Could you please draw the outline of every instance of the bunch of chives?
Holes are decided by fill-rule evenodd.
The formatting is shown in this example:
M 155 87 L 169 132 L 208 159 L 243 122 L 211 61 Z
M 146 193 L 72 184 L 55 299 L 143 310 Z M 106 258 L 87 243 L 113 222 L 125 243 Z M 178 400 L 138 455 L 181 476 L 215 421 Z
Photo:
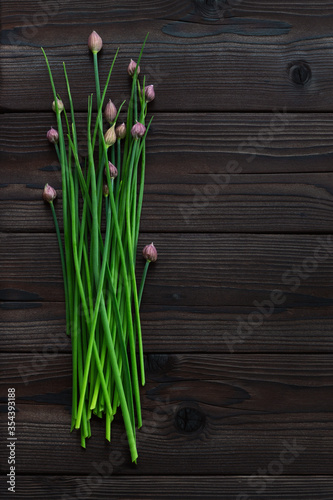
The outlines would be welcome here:
M 93 413 L 101 418 L 105 415 L 106 439 L 111 441 L 111 423 L 119 405 L 122 413 L 132 460 L 136 461 L 138 456 L 136 444 L 136 428 L 142 427 L 139 380 L 145 385 L 143 349 L 139 309 L 149 263 L 157 260 L 157 253 L 153 244 L 147 245 L 142 252 L 146 263 L 139 288 L 137 284 L 135 266 L 144 188 L 145 168 L 145 142 L 150 123 L 146 126 L 147 103 L 155 98 L 153 86 L 145 86 L 145 78 L 141 89 L 139 80 L 141 51 L 137 63 L 131 60 L 127 70 L 132 79 L 132 86 L 127 115 L 127 122 L 115 127 L 123 103 L 118 111 L 110 99 L 103 113 L 110 126 L 104 134 L 102 110 L 117 52 L 114 58 L 102 94 L 100 86 L 98 64 L 98 54 L 102 47 L 102 39 L 93 31 L 88 40 L 88 45 L 93 55 L 96 92 L 97 115 L 93 124 L 93 95 L 88 96 L 87 131 L 87 144 L 88 154 L 83 165 L 80 161 L 73 103 L 65 63 L 63 67 L 70 109 L 67 115 L 62 100 L 56 91 L 48 59 L 43 49 L 53 91 L 54 101 L 52 106 L 57 118 L 57 130 L 51 128 L 47 134 L 48 140 L 54 144 L 61 167 L 63 210 L 63 245 L 53 202 L 57 194 L 51 186 L 46 185 L 43 194 L 44 200 L 50 203 L 60 250 L 64 282 L 67 334 L 71 336 L 72 348 L 72 412 L 71 429 L 81 429 L 81 446 L 86 447 L 86 439 L 91 436 L 90 421 Z M 105 218 L 105 231 L 100 228 Z

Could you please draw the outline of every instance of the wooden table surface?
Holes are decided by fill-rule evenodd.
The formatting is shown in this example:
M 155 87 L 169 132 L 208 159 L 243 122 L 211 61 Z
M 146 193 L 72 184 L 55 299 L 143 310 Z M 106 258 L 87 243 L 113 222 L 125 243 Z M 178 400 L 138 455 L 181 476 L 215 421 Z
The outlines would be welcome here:
M 1 4 L 1 180 L 0 185 L 1 327 L 1 498 L 36 499 L 166 499 L 243 500 L 250 499 L 333 500 L 333 334 L 333 257 L 333 3 L 325 0 L 290 2 L 274 0 L 193 0 L 163 1 L 12 0 Z M 131 464 L 120 418 L 113 425 L 111 445 L 105 441 L 103 424 L 96 419 L 86 451 L 80 448 L 79 434 L 69 433 L 71 396 L 71 346 L 65 335 L 65 312 L 60 260 L 50 212 L 40 198 L 45 182 L 61 187 L 55 154 L 44 136 L 56 119 L 50 108 L 52 94 L 40 46 L 45 47 L 54 71 L 58 92 L 66 93 L 61 64 L 65 60 L 78 117 L 84 124 L 87 96 L 93 87 L 92 61 L 87 48 L 87 36 L 95 28 L 105 41 L 100 60 L 102 82 L 117 47 L 121 47 L 109 91 L 118 107 L 131 86 L 126 71 L 130 57 L 137 58 L 145 33 L 150 32 L 141 65 L 149 83 L 155 83 L 156 98 L 148 110 L 154 118 L 147 145 L 147 174 L 139 247 L 154 240 L 160 260 L 150 269 L 141 307 L 147 378 L 142 394 L 144 427 L 138 434 L 139 463 Z M 7 388 L 16 389 L 16 494 L 7 491 Z M 139 276 L 144 266 L 139 255 L 137 265 Z

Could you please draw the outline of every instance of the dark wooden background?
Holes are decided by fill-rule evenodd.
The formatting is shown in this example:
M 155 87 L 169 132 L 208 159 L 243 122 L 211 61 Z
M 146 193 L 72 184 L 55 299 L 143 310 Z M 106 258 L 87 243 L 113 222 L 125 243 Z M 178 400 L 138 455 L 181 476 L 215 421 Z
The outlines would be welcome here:
M 17 498 L 164 499 L 246 500 L 251 498 L 333 500 L 333 335 L 332 257 L 312 263 L 319 236 L 327 240 L 333 232 L 333 2 L 326 1 L 281 2 L 277 0 L 173 1 L 87 0 L 14 0 L 1 3 L 1 147 L 2 153 L 0 194 L 1 266 L 1 446 L 1 498 L 13 498 L 7 491 L 6 404 L 7 387 L 15 387 L 17 395 Z M 64 335 L 65 323 L 60 261 L 50 212 L 40 199 L 45 182 L 61 187 L 54 152 L 44 137 L 54 120 L 50 85 L 40 46 L 45 47 L 54 71 L 58 92 L 66 93 L 60 65 L 65 60 L 76 105 L 83 123 L 88 93 L 93 89 L 92 61 L 86 45 L 88 34 L 95 28 L 105 41 L 100 61 L 102 82 L 117 46 L 121 48 L 111 84 L 110 96 L 118 106 L 130 89 L 126 69 L 130 57 L 136 58 L 146 33 L 150 33 L 141 66 L 156 89 L 156 100 L 149 106 L 154 119 L 147 147 L 147 172 L 140 245 L 155 241 L 160 259 L 150 270 L 142 306 L 143 331 L 148 381 L 142 392 L 144 425 L 138 436 L 139 465 L 131 465 L 120 420 L 114 422 L 111 445 L 104 441 L 104 426 L 96 419 L 86 451 L 81 449 L 78 434 L 69 434 L 71 391 L 71 354 Z M 273 289 L 282 289 L 284 302 L 230 352 L 225 338 L 237 340 L 237 324 L 257 310 L 257 303 L 268 300 Z M 295 442 L 301 451 L 287 465 L 279 461 L 286 442 Z M 283 276 L 294 268 L 301 276 L 296 287 Z M 226 177 L 228 161 L 238 170 Z M 142 271 L 142 259 L 138 256 L 138 273 Z

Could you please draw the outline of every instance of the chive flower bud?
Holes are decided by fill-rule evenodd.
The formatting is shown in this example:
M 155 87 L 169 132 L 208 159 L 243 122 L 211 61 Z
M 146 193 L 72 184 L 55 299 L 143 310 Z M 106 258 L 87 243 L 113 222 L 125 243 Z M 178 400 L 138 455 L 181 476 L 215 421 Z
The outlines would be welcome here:
M 153 243 L 150 244 L 145 246 L 143 250 L 143 256 L 147 262 L 156 262 L 158 256 L 157 251 Z
M 137 63 L 132 59 L 131 58 L 128 68 L 128 72 L 129 76 L 133 77 L 135 73 L 136 67 L 137 69 L 137 75 L 141 74 L 140 73 L 140 66 L 137 66 Z
M 142 123 L 138 122 L 135 124 L 134 124 L 131 130 L 131 133 L 134 139 L 139 139 L 143 137 L 146 131 L 146 128 Z
M 110 196 L 109 195 L 109 189 L 107 183 L 104 183 L 103 186 L 103 195 L 106 197 Z
M 118 125 L 115 130 L 116 134 L 116 137 L 119 139 L 124 139 L 126 136 L 126 127 L 125 123 L 121 123 L 123 124 Z
M 109 161 L 108 165 L 109 165 L 110 178 L 113 179 L 115 179 L 118 175 L 118 171 L 116 167 Z M 105 175 L 106 173 L 106 168 L 105 170 Z
M 88 46 L 91 52 L 93 53 L 97 53 L 102 49 L 103 43 L 102 38 L 98 35 L 96 31 L 93 31 L 90 35 L 88 39 Z
M 150 85 L 145 87 L 145 98 L 147 102 L 150 102 L 154 100 L 155 98 L 155 96 L 154 85 Z
M 104 116 L 107 121 L 111 124 L 115 119 L 117 115 L 117 110 L 113 102 L 112 102 L 110 98 L 104 110 Z
M 59 137 L 58 131 L 51 127 L 50 131 L 49 129 L 46 135 L 49 142 L 53 144 L 54 144 L 58 143 Z
M 114 125 L 108 129 L 105 134 L 104 137 L 105 142 L 107 147 L 109 147 L 113 145 L 116 141 L 115 125 Z
M 64 107 L 63 102 L 59 99 L 57 97 L 57 103 L 58 109 L 60 113 L 63 111 Z M 52 107 L 52 109 L 55 113 L 56 111 L 55 100 L 54 102 L 53 100 Z
M 47 203 L 52 203 L 55 198 L 56 198 L 57 194 L 55 189 L 48 184 L 47 184 L 44 186 L 43 195 L 42 194 L 44 201 L 49 202 Z

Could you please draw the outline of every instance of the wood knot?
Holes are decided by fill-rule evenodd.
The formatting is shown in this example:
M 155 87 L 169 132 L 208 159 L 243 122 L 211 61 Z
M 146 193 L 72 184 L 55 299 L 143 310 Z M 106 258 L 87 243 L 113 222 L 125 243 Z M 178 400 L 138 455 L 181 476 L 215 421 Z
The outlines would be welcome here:
M 312 74 L 310 66 L 305 62 L 303 61 L 298 61 L 291 63 L 289 66 L 289 75 L 291 79 L 295 84 L 300 85 L 305 85 L 311 78 Z
M 199 410 L 195 408 L 191 407 L 183 407 L 178 410 L 175 416 L 175 426 L 180 432 L 191 433 L 195 432 L 204 427 L 205 420 L 205 415 Z
M 229 5 L 227 0 L 193 0 L 194 5 L 196 13 L 200 15 L 204 19 L 216 20 L 224 17 L 225 12 Z

